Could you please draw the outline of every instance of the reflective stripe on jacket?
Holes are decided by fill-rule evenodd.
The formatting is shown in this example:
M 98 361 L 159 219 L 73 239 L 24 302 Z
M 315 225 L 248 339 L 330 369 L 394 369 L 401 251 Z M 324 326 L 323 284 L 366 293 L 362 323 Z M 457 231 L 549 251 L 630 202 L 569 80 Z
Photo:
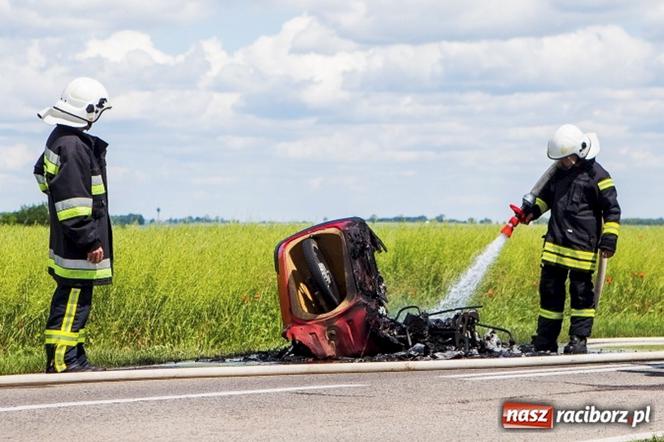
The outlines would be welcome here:
M 107 143 L 100 139 L 73 128 L 58 125 L 48 138 L 44 152 L 40 157 L 34 167 L 34 174 L 40 189 L 48 195 L 50 233 L 48 266 L 49 272 L 59 283 L 75 286 L 111 284 L 113 255 L 112 244 L 112 236 L 108 206 L 105 156 Z M 94 264 L 87 261 L 87 253 L 101 246 L 105 257 L 100 263 Z
M 580 270 L 592 271 L 596 268 L 598 248 L 615 252 L 619 233 L 621 211 L 617 199 L 617 192 L 613 180 L 605 169 L 594 160 L 587 160 L 569 170 L 558 170 L 536 199 L 534 215 L 537 218 L 550 209 L 551 213 L 542 256 L 542 262 Z

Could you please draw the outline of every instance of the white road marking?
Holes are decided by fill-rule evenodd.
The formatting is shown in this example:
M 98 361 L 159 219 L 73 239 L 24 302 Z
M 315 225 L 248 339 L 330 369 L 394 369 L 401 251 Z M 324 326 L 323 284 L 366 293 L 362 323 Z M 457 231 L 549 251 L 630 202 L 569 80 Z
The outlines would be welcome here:
M 488 372 L 463 374 L 445 375 L 438 376 L 442 378 L 468 378 L 501 375 L 506 375 L 528 373 L 537 373 L 556 372 L 573 371 L 581 369 L 596 369 L 616 367 L 634 367 L 637 365 L 631 364 L 608 364 L 604 365 L 598 365 L 585 368 L 581 368 L 578 366 L 562 368 L 536 368 L 521 370 L 502 371 L 486 373 Z
M 326 390 L 335 389 L 367 387 L 367 384 L 339 384 L 335 385 L 320 385 L 292 387 L 250 390 L 228 391 L 193 394 L 159 396 L 102 400 L 69 402 L 26 405 L 10 407 L 0 408 L 0 412 L 10 412 L 47 409 L 72 407 L 117 404 L 157 401 L 219 397 L 248 395 L 278 393 L 306 391 L 313 390 Z
M 635 366 L 623 366 L 607 368 L 585 369 L 580 369 L 561 371 L 540 372 L 517 374 L 509 374 L 497 375 L 493 374 L 462 379 L 475 381 L 482 380 L 498 380 L 503 379 L 524 378 L 533 377 L 556 376 L 571 374 L 585 374 L 617 371 L 623 369 L 631 369 L 634 371 L 639 371 L 644 369 L 644 367 Z
M 644 440 L 648 441 L 657 437 L 664 438 L 664 430 L 660 431 L 651 432 L 635 433 L 629 433 L 624 435 L 613 437 L 598 439 L 587 440 L 586 442 L 626 442 L 638 440 Z

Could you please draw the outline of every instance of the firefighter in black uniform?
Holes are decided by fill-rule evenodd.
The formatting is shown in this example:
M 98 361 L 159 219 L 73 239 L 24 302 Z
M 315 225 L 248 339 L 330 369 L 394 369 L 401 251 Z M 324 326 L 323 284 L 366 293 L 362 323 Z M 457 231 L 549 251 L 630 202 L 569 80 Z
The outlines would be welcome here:
M 621 212 L 614 183 L 610 175 L 595 159 L 599 151 L 599 141 L 595 133 L 584 134 L 577 126 L 566 124 L 559 128 L 548 143 L 548 157 L 558 161 L 558 169 L 537 197 L 528 219 L 536 219 L 550 209 L 551 213 L 544 244 L 540 284 L 540 306 L 536 336 L 532 337 L 535 350 L 557 352 L 557 339 L 561 329 L 565 300 L 565 284 L 568 277 L 571 300 L 570 339 L 563 352 L 568 354 L 587 353 L 586 340 L 591 334 L 595 311 L 592 275 L 597 265 L 598 253 L 604 258 L 609 258 L 615 254 L 619 232 Z
M 44 152 L 35 164 L 34 173 L 41 190 L 47 194 L 50 222 L 50 232 L 48 270 L 57 284 L 51 303 L 50 312 L 45 331 L 45 347 L 47 359 L 46 372 L 67 372 L 97 370 L 88 362 L 84 348 L 85 328 L 91 305 L 93 286 L 111 283 L 113 258 L 111 225 L 108 210 L 106 167 L 105 159 L 107 142 L 85 133 L 103 112 L 110 108 L 107 91 L 101 83 L 91 78 L 77 78 L 68 85 L 55 105 L 37 114 L 44 122 L 56 126 L 48 138 Z

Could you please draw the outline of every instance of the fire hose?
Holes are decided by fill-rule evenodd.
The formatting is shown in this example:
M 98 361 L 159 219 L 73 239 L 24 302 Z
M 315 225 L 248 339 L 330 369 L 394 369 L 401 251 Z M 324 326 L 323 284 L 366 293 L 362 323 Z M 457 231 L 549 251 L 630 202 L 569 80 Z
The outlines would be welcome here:
M 596 310 L 598 309 L 600 297 L 602 293 L 604 286 L 605 282 L 605 278 L 608 262 L 608 258 L 602 256 L 600 251 L 599 263 L 597 273 L 595 281 L 594 292 L 594 305 Z

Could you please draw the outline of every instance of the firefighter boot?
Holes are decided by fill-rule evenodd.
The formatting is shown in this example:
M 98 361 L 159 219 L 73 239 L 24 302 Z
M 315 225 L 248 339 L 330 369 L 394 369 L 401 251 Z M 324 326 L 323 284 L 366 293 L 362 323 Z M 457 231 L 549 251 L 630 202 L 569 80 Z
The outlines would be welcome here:
M 558 353 L 558 345 L 556 341 L 548 339 L 538 335 L 534 335 L 532 338 L 532 344 L 535 351 L 540 352 L 545 352 L 547 351 L 553 353 Z
M 45 372 L 48 373 L 54 373 L 55 371 L 54 363 L 55 353 L 55 346 L 52 344 L 47 344 L 43 347 L 45 347 L 46 357 L 46 365 Z
M 95 367 L 91 366 L 86 362 L 86 366 L 81 366 L 77 359 L 77 350 L 76 346 L 68 346 L 52 344 L 46 344 L 45 348 L 47 360 L 45 373 L 63 373 L 83 371 L 100 371 Z
M 583 354 L 587 353 L 586 337 L 576 336 L 577 335 L 572 335 L 568 344 L 564 348 L 564 354 Z
M 77 371 L 105 371 L 105 368 L 95 366 L 89 363 L 85 351 L 84 344 L 78 342 L 77 346 L 77 350 L 78 364 Z

